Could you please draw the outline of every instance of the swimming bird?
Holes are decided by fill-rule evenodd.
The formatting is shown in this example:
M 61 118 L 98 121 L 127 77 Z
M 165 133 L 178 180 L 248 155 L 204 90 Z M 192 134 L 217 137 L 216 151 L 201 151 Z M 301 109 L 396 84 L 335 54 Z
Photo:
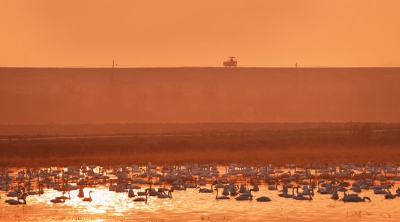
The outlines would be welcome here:
M 313 187 L 312 189 L 311 187 L 311 192 L 308 192 L 309 197 L 303 196 L 304 195 L 300 193 L 298 196 L 294 197 L 295 200 L 313 200 L 312 196 L 310 195 L 314 195 Z
M 396 198 L 396 195 L 393 195 L 388 188 L 388 193 L 385 195 L 385 199 L 392 199 Z
M 69 190 L 68 192 L 69 196 L 67 197 L 68 196 L 64 196 L 64 195 L 66 192 L 67 191 L 63 191 L 62 195 L 63 193 L 63 195 L 58 197 L 55 198 L 58 199 L 62 199 L 66 200 L 67 199 L 71 199 Z
M 253 187 L 253 191 L 259 191 L 259 187 L 257 183 L 254 183 Z
M 17 188 L 13 191 L 8 192 L 6 196 L 9 197 L 16 197 L 20 194 L 22 194 L 21 190 L 21 186 L 17 186 L 19 187 Z
M 187 188 L 196 188 L 197 186 L 197 178 L 196 177 L 192 179 L 194 179 L 194 184 L 191 183 L 185 184 L 186 189 Z
M 235 198 L 237 200 L 252 200 L 253 195 L 251 194 L 252 188 L 251 190 L 250 188 L 249 193 L 248 195 L 242 195 Z
M 398 187 L 398 189 L 396 191 L 396 195 L 399 196 L 400 196 L 400 187 Z
M 141 197 L 137 197 L 134 199 L 133 200 L 133 201 L 138 202 L 144 201 L 147 202 L 148 190 L 150 189 L 146 189 L 145 192 L 145 198 Z
M 150 188 L 147 192 L 148 195 L 151 196 L 156 196 L 160 195 L 160 192 L 155 190 L 154 188 Z
M 38 186 L 38 191 L 35 191 L 31 190 L 27 192 L 29 195 L 39 195 L 44 194 L 43 187 L 43 183 L 39 183 Z
M 56 199 L 51 199 L 50 202 L 55 203 L 65 203 L 65 199 L 60 199 L 54 198 Z
M 374 194 L 388 194 L 388 192 L 381 188 L 379 189 L 374 189 Z
M 278 190 L 278 185 L 280 185 L 278 182 L 275 186 L 271 185 L 268 187 L 268 190 Z
M 89 197 L 86 197 L 81 200 L 84 201 L 88 201 L 88 202 L 92 201 L 91 194 L 93 191 L 89 191 Z
M 277 194 L 280 196 L 286 198 L 293 198 L 297 196 L 294 194 L 294 189 L 296 189 L 298 194 L 298 187 L 299 189 L 300 187 L 299 185 L 295 187 L 292 187 L 292 194 L 285 193 L 281 194 Z
M 132 188 L 130 188 L 128 192 L 128 197 L 131 198 L 135 196 L 135 195 Z
M 256 200 L 260 202 L 268 202 L 272 200 L 268 197 L 264 196 L 263 196 L 256 199 Z
M 26 198 L 28 195 L 27 193 L 23 193 L 20 198 L 19 196 L 17 199 L 18 200 L 12 199 L 4 201 L 10 205 L 13 205 L 26 204 Z M 19 201 L 21 198 L 23 201 L 24 202 Z
M 370 201 L 372 200 L 368 197 L 364 197 L 362 198 L 358 196 L 351 196 L 349 197 L 341 199 L 345 202 L 365 202 L 366 198 L 367 199 Z
M 218 188 L 213 189 L 217 191 L 216 196 L 215 200 L 216 199 L 231 199 L 227 196 L 218 196 Z
M 198 187 L 195 189 L 199 189 L 199 193 L 212 193 L 213 191 L 213 184 L 211 184 L 211 189 L 206 188 L 202 188 Z
M 245 191 L 240 195 L 243 196 L 250 196 L 251 195 L 251 191 L 254 191 L 251 189 L 249 190 L 245 189 Z
M 238 191 L 238 186 L 231 186 L 230 192 L 230 196 L 235 196 L 239 194 Z
M 283 193 L 279 193 L 278 196 L 283 197 L 287 195 L 288 193 L 288 186 L 285 184 L 284 183 L 282 190 L 278 191 Z
M 338 192 L 337 188 L 335 188 L 331 197 L 331 199 L 335 199 L 335 200 L 339 199 Z
M 229 189 L 230 187 L 229 186 L 225 186 L 222 192 L 222 195 L 227 196 L 229 195 Z
M 252 200 L 252 195 L 248 196 L 241 196 L 243 195 L 236 197 L 235 199 L 239 201 L 244 200 Z
M 83 188 L 84 188 L 82 184 L 79 189 L 78 196 L 79 198 L 83 198 L 84 196 Z
M 241 184 L 238 192 L 240 193 L 244 193 L 246 189 L 244 186 L 244 184 Z
M 174 190 L 175 189 L 171 189 L 171 191 L 170 189 L 166 195 L 165 192 L 165 191 L 160 192 L 160 194 L 156 197 L 161 198 L 172 198 L 172 193 Z

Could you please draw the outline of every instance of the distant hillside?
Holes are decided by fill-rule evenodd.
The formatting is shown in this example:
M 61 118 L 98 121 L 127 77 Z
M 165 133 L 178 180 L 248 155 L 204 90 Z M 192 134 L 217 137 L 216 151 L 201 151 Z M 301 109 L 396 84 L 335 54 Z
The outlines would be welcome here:
M 117 68 L 113 70 L 109 68 L 0 68 L 0 124 L 51 124 L 55 123 L 72 124 L 92 123 L 191 122 L 296 122 L 343 121 L 400 122 L 400 68 L 297 68 L 223 68 Z

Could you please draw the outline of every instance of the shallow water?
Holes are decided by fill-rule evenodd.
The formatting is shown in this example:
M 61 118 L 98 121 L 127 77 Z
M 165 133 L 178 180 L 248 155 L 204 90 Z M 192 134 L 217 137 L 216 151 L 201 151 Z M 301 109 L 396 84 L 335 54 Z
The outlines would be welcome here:
M 251 193 L 255 196 L 253 201 L 236 201 L 233 196 L 228 200 L 215 200 L 216 193 L 200 193 L 195 189 L 188 189 L 184 191 L 174 190 L 172 199 L 159 199 L 154 196 L 149 196 L 147 202 L 133 202 L 126 193 L 118 193 L 108 190 L 108 184 L 91 187 L 85 187 L 84 192 L 87 197 L 90 190 L 93 202 L 84 202 L 78 196 L 78 190 L 70 191 L 71 199 L 61 204 L 54 204 L 48 200 L 63 194 L 58 190 L 44 188 L 44 195 L 31 195 L 26 198 L 27 205 L 10 205 L 4 202 L 8 198 L 5 191 L 0 191 L 1 198 L 0 205 L 0 221 L 17 221 L 21 220 L 34 221 L 68 221 L 72 220 L 91 221 L 177 221 L 200 220 L 220 221 L 229 220 L 243 221 L 248 220 L 267 221 L 309 221 L 313 220 L 336 221 L 348 220 L 353 221 L 400 221 L 400 198 L 386 200 L 383 195 L 374 194 L 372 189 L 363 191 L 358 195 L 371 197 L 372 202 L 348 203 L 331 199 L 329 194 L 323 195 L 316 192 L 312 201 L 302 201 L 279 197 L 277 190 L 268 190 L 268 185 L 260 185 L 260 191 Z M 272 202 L 258 202 L 254 199 L 261 196 L 267 196 L 271 198 Z M 143 192 L 146 185 L 140 184 Z M 210 184 L 202 187 L 210 188 Z M 247 183 L 247 187 L 253 187 Z M 340 197 L 344 194 L 339 192 Z M 398 184 L 394 184 L 396 189 Z M 221 196 L 222 188 L 219 193 Z M 161 186 L 153 186 L 157 188 Z

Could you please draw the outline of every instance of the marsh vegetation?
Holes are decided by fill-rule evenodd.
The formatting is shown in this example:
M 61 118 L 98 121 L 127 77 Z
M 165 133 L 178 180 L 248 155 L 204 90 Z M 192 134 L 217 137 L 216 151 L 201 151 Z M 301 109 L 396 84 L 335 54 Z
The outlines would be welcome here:
M 82 127 L 70 125 L 26 126 L 5 126 L 15 133 L 21 132 L 27 129 L 38 132 L 42 129 L 51 130 L 54 134 L 22 134 L 2 135 L 0 142 L 0 164 L 4 166 L 37 166 L 72 165 L 84 162 L 100 165 L 110 165 L 124 163 L 128 164 L 133 163 L 144 164 L 150 161 L 157 164 L 194 162 L 199 163 L 208 163 L 212 162 L 223 164 L 238 162 L 248 164 L 267 164 L 272 163 L 278 166 L 282 166 L 286 163 L 295 163 L 301 165 L 312 163 L 349 162 L 355 163 L 376 162 L 391 162 L 400 160 L 400 132 L 397 124 L 369 123 L 302 123 L 296 124 L 282 123 L 260 124 L 230 123 L 222 124 L 136 124 L 86 125 Z M 90 129 L 98 134 L 84 134 L 78 131 L 74 131 L 75 128 Z M 142 133 L 138 133 L 140 128 L 144 129 Z M 114 135 L 110 132 L 119 132 Z

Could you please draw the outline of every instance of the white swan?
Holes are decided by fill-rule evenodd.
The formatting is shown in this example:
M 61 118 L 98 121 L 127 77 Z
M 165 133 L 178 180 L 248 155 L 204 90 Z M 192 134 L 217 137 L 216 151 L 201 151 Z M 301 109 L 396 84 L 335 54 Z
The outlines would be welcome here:
M 396 198 L 396 195 L 393 195 L 388 188 L 388 194 L 385 195 L 385 199 L 392 199 Z
M 150 189 L 146 189 L 145 192 L 145 198 L 141 197 L 136 197 L 138 198 L 133 199 L 133 201 L 138 202 L 144 201 L 147 202 L 148 190 Z
M 197 186 L 197 179 L 195 176 L 194 180 L 194 184 L 191 183 L 185 184 L 186 189 L 187 188 L 196 188 Z
M 268 197 L 264 196 L 263 196 L 256 199 L 256 200 L 260 202 L 267 202 L 272 200 Z
M 253 187 L 253 191 L 259 191 L 259 187 L 257 183 L 254 183 Z
M 128 197 L 131 198 L 135 196 L 135 195 L 132 188 L 130 188 L 128 192 Z
M 172 198 L 172 193 L 174 190 L 175 189 L 171 189 L 171 191 L 170 189 L 166 195 L 164 190 L 163 192 L 162 190 L 162 194 L 160 191 L 160 195 L 159 193 L 158 198 Z
M 238 192 L 240 193 L 244 193 L 246 191 L 246 187 L 245 189 L 244 184 L 241 184 Z
M 231 199 L 227 196 L 219 196 L 218 198 L 218 188 L 213 189 L 217 191 L 216 196 L 215 200 L 216 199 Z
M 198 185 L 202 185 L 200 186 L 206 185 L 206 184 L 203 178 L 201 177 L 200 177 Z
M 293 198 L 297 195 L 294 194 L 294 189 L 297 189 L 297 193 L 298 192 L 298 188 L 301 186 L 295 186 L 297 187 L 292 187 L 292 194 L 286 193 L 278 194 L 278 196 L 286 198 Z
M 66 200 L 67 199 L 71 199 L 70 194 L 69 190 L 68 192 L 69 196 L 68 197 L 63 195 L 67 192 L 65 191 L 63 191 L 62 196 L 56 197 L 56 199 L 62 199 Z
M 202 188 L 198 187 L 195 189 L 199 189 L 199 193 L 213 193 L 213 184 L 211 184 L 211 189 L 206 188 Z
M 39 183 L 38 187 L 38 191 L 31 190 L 27 192 L 29 195 L 39 195 L 44 193 L 43 190 L 43 184 Z
M 22 187 L 20 186 L 13 191 L 8 192 L 6 196 L 9 197 L 16 197 L 20 194 L 22 193 L 20 188 Z
M 235 198 L 235 199 L 239 201 L 244 200 L 252 200 L 252 196 L 239 196 Z
M 313 199 L 310 193 L 309 192 L 309 197 L 304 197 L 306 196 L 300 195 L 293 198 L 296 200 L 313 200 Z
M 222 195 L 227 196 L 229 195 L 229 186 L 225 186 L 222 192 Z
M 11 205 L 27 204 L 26 203 L 26 198 L 28 195 L 29 194 L 25 193 L 21 195 L 21 198 L 19 197 L 18 196 L 17 200 L 13 199 L 7 200 L 5 202 Z M 22 198 L 23 202 L 18 201 Z
M 235 198 L 235 199 L 240 201 L 241 200 L 252 200 L 253 195 L 251 193 L 252 189 L 249 190 L 249 195 L 242 195 Z
M 160 192 L 155 190 L 154 188 L 150 188 L 147 193 L 149 196 L 156 196 L 160 195 Z
M 231 186 L 230 192 L 230 196 L 235 196 L 239 194 L 238 191 L 238 186 Z
M 89 191 L 89 197 L 86 197 L 81 200 L 84 201 L 88 201 L 88 202 L 92 201 L 91 194 L 93 191 Z
M 331 199 L 335 199 L 335 200 L 339 199 L 338 192 L 337 188 L 335 188 L 331 197 Z
M 383 189 L 374 189 L 374 194 L 388 194 L 388 192 Z
M 278 185 L 280 185 L 278 182 L 275 186 L 271 185 L 268 187 L 268 190 L 278 190 Z
M 84 188 L 82 184 L 79 189 L 78 196 L 79 198 L 83 198 L 84 196 L 83 188 Z
M 65 203 L 65 199 L 60 199 L 54 198 L 56 199 L 51 199 L 50 202 L 55 203 Z
M 312 196 L 310 195 L 314 195 L 313 188 L 311 188 L 311 192 L 308 192 L 309 197 L 302 196 L 304 195 L 300 193 L 298 196 L 294 197 L 295 200 L 313 200 Z
M 351 197 L 347 197 L 346 199 L 343 198 L 342 200 L 345 202 L 365 202 L 366 198 L 367 199 L 370 201 L 372 200 L 368 197 L 364 197 L 362 198 L 358 196 L 349 196 Z

